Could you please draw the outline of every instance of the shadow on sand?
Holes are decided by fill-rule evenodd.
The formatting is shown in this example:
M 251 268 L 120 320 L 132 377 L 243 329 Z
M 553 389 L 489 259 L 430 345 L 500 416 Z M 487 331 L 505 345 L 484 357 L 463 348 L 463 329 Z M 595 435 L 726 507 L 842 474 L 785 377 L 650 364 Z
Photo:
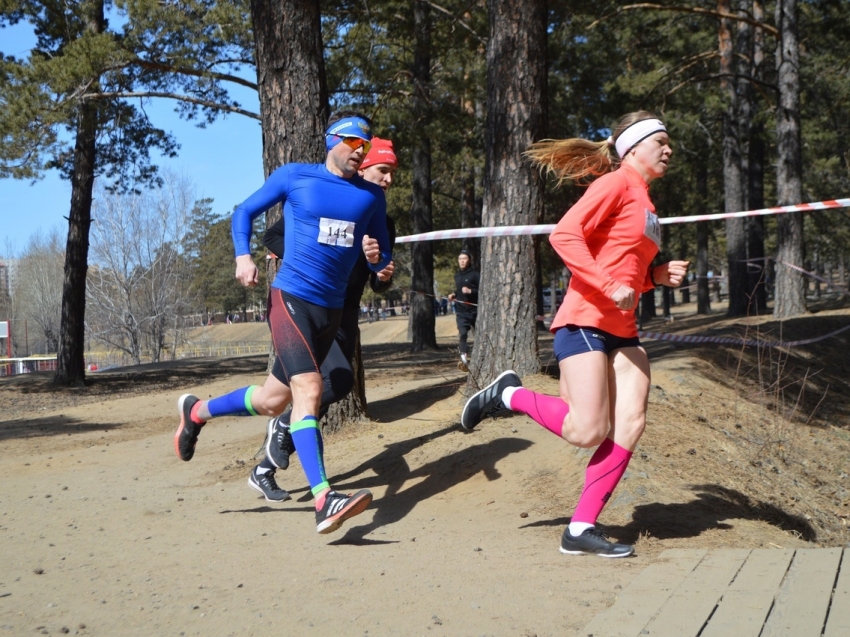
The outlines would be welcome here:
M 443 492 L 483 471 L 489 481 L 502 477 L 496 467 L 498 462 L 511 454 L 520 452 L 531 446 L 531 441 L 517 438 L 502 438 L 460 450 L 426 464 L 412 471 L 406 459 L 407 455 L 434 440 L 453 433 L 459 433 L 458 426 L 452 425 L 429 434 L 390 444 L 381 452 L 347 472 L 333 476 L 328 480 L 337 490 L 350 492 L 365 488 L 386 487 L 386 492 L 381 498 L 374 500 L 369 509 L 375 512 L 372 521 L 366 524 L 349 528 L 343 537 L 333 541 L 330 545 L 364 545 L 396 543 L 395 540 L 377 540 L 365 537 L 371 532 L 399 521 L 414 509 L 417 503 L 428 499 Z M 276 512 L 305 511 L 304 507 L 279 509 L 263 506 L 250 509 L 220 511 L 223 513 Z M 305 502 L 312 500 L 308 489 L 303 487 L 289 492 L 303 494 L 298 501 Z M 375 476 L 362 477 L 365 472 L 373 471 Z M 404 489 L 404 485 L 415 481 L 414 486 Z M 356 519 L 348 523 L 356 523 Z
M 79 419 L 60 415 L 46 418 L 40 418 L 20 419 L 0 422 L 0 441 L 85 433 L 93 431 L 107 431 L 122 427 L 125 423 L 92 423 Z
M 639 505 L 634 508 L 633 519 L 629 524 L 621 526 L 600 525 L 602 529 L 620 542 L 635 543 L 643 533 L 657 539 L 694 538 L 711 529 L 727 529 L 732 527 L 725 520 L 743 519 L 766 522 L 783 530 L 796 534 L 806 541 L 816 541 L 817 532 L 804 517 L 788 513 L 773 505 L 763 502 L 753 501 L 741 492 L 716 485 L 693 485 L 689 488 L 698 496 L 689 502 L 668 504 L 652 503 Z M 521 527 L 561 526 L 569 523 L 570 517 L 560 517 L 555 519 L 538 521 Z
M 425 410 L 429 407 L 456 394 L 459 388 L 465 383 L 463 379 L 457 380 L 442 380 L 430 385 L 405 392 L 403 397 L 397 396 L 370 402 L 368 408 L 370 417 L 377 422 L 388 423 L 406 419 Z

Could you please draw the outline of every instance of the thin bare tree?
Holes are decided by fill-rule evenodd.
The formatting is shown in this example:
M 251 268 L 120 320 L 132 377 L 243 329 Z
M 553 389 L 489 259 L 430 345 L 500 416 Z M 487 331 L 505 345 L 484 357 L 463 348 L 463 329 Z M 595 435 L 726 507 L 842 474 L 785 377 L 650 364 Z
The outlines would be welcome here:
M 61 306 L 63 279 L 63 265 L 65 257 L 63 246 L 63 239 L 58 229 L 54 229 L 45 235 L 40 230 L 31 236 L 17 264 L 12 293 L 18 316 L 33 326 L 32 343 L 32 350 L 44 353 L 56 353 L 59 347 Z M 28 329 L 26 339 L 30 339 Z
M 187 265 L 182 249 L 191 225 L 190 215 L 195 201 L 192 185 L 186 177 L 166 172 L 164 188 L 144 195 L 102 195 L 95 204 L 96 216 L 92 228 L 92 251 L 94 263 L 89 274 L 89 331 L 92 337 L 128 355 L 137 365 L 145 354 L 150 361 L 158 361 L 171 329 L 179 328 L 179 320 L 189 302 Z

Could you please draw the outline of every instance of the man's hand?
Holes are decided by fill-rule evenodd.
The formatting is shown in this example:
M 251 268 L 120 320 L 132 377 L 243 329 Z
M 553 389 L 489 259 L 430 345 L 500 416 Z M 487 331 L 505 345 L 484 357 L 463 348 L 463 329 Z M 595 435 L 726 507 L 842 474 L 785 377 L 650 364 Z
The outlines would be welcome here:
M 610 297 L 619 310 L 630 310 L 634 308 L 636 302 L 636 298 L 634 289 L 625 285 L 620 285 Z
M 394 262 L 391 261 L 386 268 L 377 273 L 377 277 L 380 281 L 385 282 L 389 281 L 393 275 L 394 269 Z
M 472 293 L 472 289 L 468 287 L 462 287 L 462 292 L 465 294 L 470 294 Z
M 670 261 L 670 262 L 657 266 L 653 270 L 653 280 L 658 284 L 665 285 L 671 287 L 678 287 L 683 282 L 684 278 L 688 271 L 689 261 Z
M 367 260 L 371 264 L 377 264 L 380 260 L 380 248 L 377 240 L 372 238 L 365 234 L 362 241 L 362 248 Z
M 235 277 L 244 287 L 252 287 L 256 286 L 258 282 L 259 272 L 252 259 L 250 254 L 236 256 L 236 270 Z

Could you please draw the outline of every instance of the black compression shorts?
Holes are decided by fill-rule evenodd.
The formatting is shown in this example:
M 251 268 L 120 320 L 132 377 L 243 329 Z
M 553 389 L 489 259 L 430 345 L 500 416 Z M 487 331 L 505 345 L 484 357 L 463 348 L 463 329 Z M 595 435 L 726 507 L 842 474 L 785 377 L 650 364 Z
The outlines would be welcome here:
M 342 314 L 342 308 L 335 309 L 319 306 L 284 292 L 276 288 L 272 288 L 269 301 L 269 324 L 276 356 L 271 374 L 288 386 L 292 377 L 299 374 L 314 372 L 319 373 L 321 365 L 329 352 L 339 326 Z

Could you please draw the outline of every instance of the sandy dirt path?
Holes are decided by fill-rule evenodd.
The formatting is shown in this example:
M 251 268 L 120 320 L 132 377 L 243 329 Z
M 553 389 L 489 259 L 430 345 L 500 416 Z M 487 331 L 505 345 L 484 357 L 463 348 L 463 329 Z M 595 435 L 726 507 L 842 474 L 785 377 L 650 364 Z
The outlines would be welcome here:
M 294 495 L 290 502 L 271 505 L 247 486 L 247 476 L 264 435 L 264 418 L 221 418 L 204 428 L 194 460 L 181 463 L 173 449 L 177 397 L 188 391 L 205 398 L 264 378 L 262 357 L 247 360 L 231 373 L 213 372 L 213 362 L 171 371 L 167 381 L 151 382 L 143 373 L 126 377 L 135 389 L 60 399 L 31 390 L 22 382 L 0 388 L 0 635 L 339 635 L 552 636 L 577 635 L 594 615 L 613 604 L 619 592 L 665 548 L 715 546 L 809 546 L 804 517 L 746 501 L 744 482 L 771 479 L 768 471 L 757 476 L 728 437 L 700 425 L 708 390 L 717 404 L 728 399 L 721 388 L 693 375 L 691 359 L 673 354 L 655 361 L 650 416 L 653 423 L 603 519 L 616 539 L 638 543 L 637 556 L 623 561 L 561 556 L 558 541 L 581 485 L 588 452 L 574 450 L 522 416 L 489 419 L 471 434 L 459 429 L 463 380 L 449 348 L 424 359 L 381 350 L 367 377 L 372 421 L 327 439 L 326 460 L 332 484 L 340 490 L 372 489 L 376 499 L 368 510 L 331 535 L 317 535 L 313 510 L 298 459 L 277 480 Z M 556 393 L 556 379 L 538 375 L 526 380 L 532 387 Z
M 565 559 L 556 549 L 561 524 L 536 515 L 524 493 L 532 488 L 537 470 L 521 453 L 535 446 L 555 465 L 563 451 L 540 436 L 517 435 L 505 419 L 466 435 L 455 424 L 461 402 L 454 396 L 436 402 L 404 419 L 371 425 L 357 437 L 328 441 L 327 464 L 339 489 L 371 488 L 377 498 L 371 509 L 331 536 L 316 535 L 313 512 L 298 463 L 278 475 L 296 499 L 281 505 L 268 504 L 245 484 L 252 456 L 262 440 L 260 419 L 222 419 L 204 430 L 195 459 L 187 464 L 176 459 L 172 447 L 175 401 L 184 389 L 205 394 L 258 379 L 245 376 L 207 385 L 62 410 L 63 417 L 104 427 L 85 433 L 6 443 L 0 466 L 3 487 L 0 532 L 3 542 L 0 630 L 14 634 L 189 635 L 329 634 L 344 635 L 557 635 L 578 627 L 646 562 L 644 557 L 622 564 Z M 591 573 L 605 588 L 580 586 Z M 438 376 L 423 382 L 444 384 Z

